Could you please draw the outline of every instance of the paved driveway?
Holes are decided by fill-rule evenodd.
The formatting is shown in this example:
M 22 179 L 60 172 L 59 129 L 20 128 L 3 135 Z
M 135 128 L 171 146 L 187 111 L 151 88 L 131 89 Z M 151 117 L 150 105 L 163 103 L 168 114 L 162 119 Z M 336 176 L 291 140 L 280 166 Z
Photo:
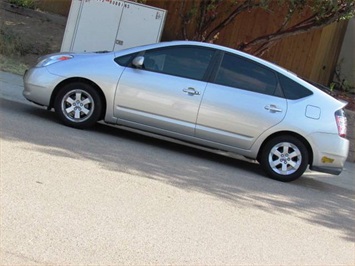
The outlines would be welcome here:
M 354 265 L 355 221 L 355 199 L 354 164 L 347 163 L 345 171 L 339 176 L 334 176 L 310 172 L 295 182 L 286 184 L 264 178 L 257 164 L 235 160 L 123 131 L 103 125 L 98 125 L 92 130 L 76 130 L 60 125 L 54 113 L 26 102 L 21 95 L 21 77 L 0 73 L 0 144 L 1 190 L 0 265 L 88 265 L 155 264 L 202 265 L 231 264 L 266 265 Z

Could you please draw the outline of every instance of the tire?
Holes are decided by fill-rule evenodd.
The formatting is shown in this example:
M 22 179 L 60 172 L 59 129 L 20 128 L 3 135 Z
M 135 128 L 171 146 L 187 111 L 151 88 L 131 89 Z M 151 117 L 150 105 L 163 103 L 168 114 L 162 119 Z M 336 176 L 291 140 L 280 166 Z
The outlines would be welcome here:
M 309 157 L 308 151 L 304 143 L 295 137 L 287 135 L 283 136 L 279 136 L 269 140 L 263 148 L 259 157 L 259 162 L 266 173 L 270 178 L 280 181 L 285 182 L 290 182 L 295 180 L 302 176 L 308 167 Z
M 75 82 L 66 85 L 60 90 L 55 99 L 54 105 L 55 111 L 60 119 L 65 125 L 76 128 L 81 129 L 88 128 L 94 125 L 99 119 L 101 115 L 102 107 L 102 103 L 99 94 L 95 88 L 88 84 L 83 83 L 79 82 Z

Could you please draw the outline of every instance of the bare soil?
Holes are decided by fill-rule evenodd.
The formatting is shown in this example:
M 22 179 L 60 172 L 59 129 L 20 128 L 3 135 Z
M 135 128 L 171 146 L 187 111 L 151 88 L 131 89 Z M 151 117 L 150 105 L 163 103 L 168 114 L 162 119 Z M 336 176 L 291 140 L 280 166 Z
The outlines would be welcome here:
M 27 68 L 34 65 L 39 57 L 43 55 L 60 51 L 62 41 L 65 29 L 67 18 L 59 15 L 43 12 L 39 10 L 32 10 L 16 6 L 8 3 L 3 0 L 0 0 L 0 62 L 0 70 L 14 72 L 20 75 Z M 330 93 L 336 98 L 344 100 L 348 102 L 347 109 L 355 111 L 355 98 L 354 93 L 350 93 L 336 90 Z M 15 64 L 16 66 L 9 67 L 8 64 Z
M 30 66 L 35 64 L 38 57 L 46 54 L 60 51 L 60 49 L 64 33 L 67 18 L 62 16 L 43 12 L 38 10 L 32 10 L 15 6 L 1 0 L 0 1 L 0 19 L 1 23 L 0 27 L 0 43 L 1 52 L 4 56 L 16 59 L 21 63 Z

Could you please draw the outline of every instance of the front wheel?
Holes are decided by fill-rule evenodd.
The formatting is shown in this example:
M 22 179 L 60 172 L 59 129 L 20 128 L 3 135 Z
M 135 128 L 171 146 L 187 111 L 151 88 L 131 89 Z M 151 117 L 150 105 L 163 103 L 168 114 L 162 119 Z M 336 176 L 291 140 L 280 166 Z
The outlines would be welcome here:
M 259 162 L 266 173 L 270 178 L 280 181 L 284 182 L 288 182 L 293 181 L 301 177 L 307 168 L 309 160 L 308 150 L 303 142 L 296 138 L 292 136 L 278 136 L 268 141 L 263 148 L 259 157 Z
M 60 119 L 65 125 L 80 129 L 87 128 L 94 125 L 99 119 L 101 114 L 102 109 L 102 105 L 100 97 L 96 89 L 89 85 L 84 83 L 78 82 L 68 84 L 61 89 L 55 99 L 54 106 L 56 112 Z

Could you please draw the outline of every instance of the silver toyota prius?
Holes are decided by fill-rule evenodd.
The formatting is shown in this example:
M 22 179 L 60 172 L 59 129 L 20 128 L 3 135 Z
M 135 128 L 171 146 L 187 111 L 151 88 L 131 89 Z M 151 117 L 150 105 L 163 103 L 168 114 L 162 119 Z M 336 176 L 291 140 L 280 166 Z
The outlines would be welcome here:
M 346 138 L 347 124 L 343 109 L 347 103 L 341 102 L 290 72 L 271 63 L 236 50 L 212 44 L 184 41 L 173 41 L 132 48 L 114 52 L 78 53 L 64 53 L 48 55 L 40 59 L 37 65 L 25 72 L 23 96 L 30 101 L 54 110 L 63 124 L 80 129 L 87 128 L 102 120 L 106 123 L 184 144 L 232 156 L 236 154 L 250 159 L 257 160 L 267 175 L 276 180 L 287 182 L 300 178 L 308 167 L 312 170 L 338 175 L 340 174 L 348 154 L 349 142 Z

